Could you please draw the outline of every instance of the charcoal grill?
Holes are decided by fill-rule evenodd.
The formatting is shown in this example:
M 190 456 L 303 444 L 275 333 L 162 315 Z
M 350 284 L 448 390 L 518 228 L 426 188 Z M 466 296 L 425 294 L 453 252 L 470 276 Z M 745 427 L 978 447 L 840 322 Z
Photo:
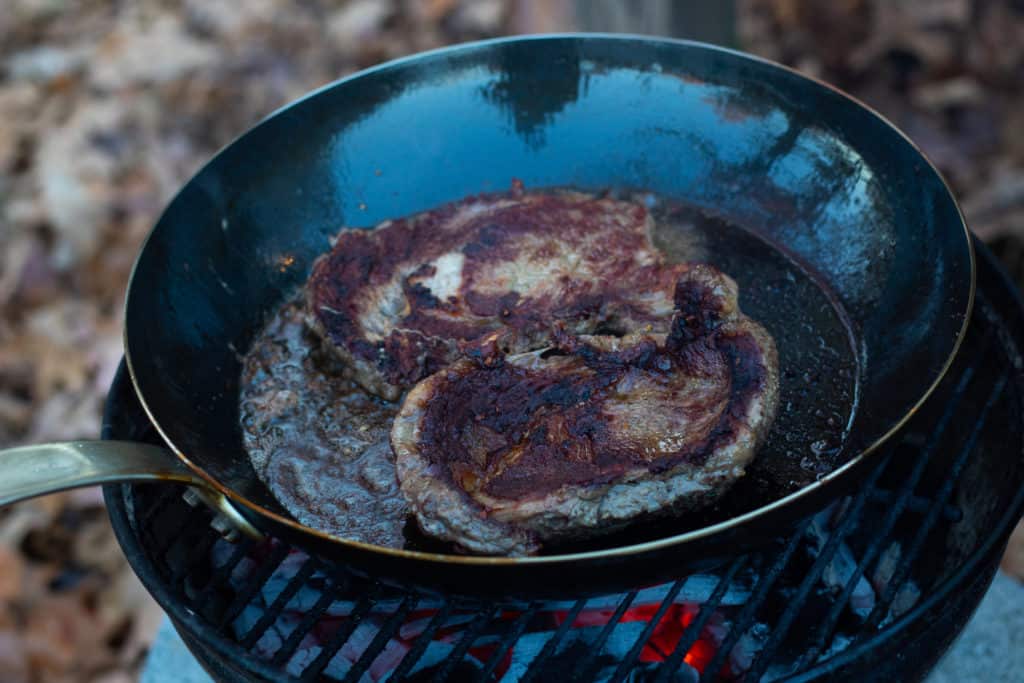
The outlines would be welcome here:
M 136 573 L 168 614 L 189 648 L 217 680 L 576 680 L 685 681 L 746 680 L 910 680 L 923 679 L 965 624 L 992 580 L 1010 532 L 1024 509 L 1024 428 L 1021 407 L 1024 373 L 1018 349 L 1024 342 L 1024 305 L 987 250 L 979 245 L 979 292 L 970 332 L 953 370 L 857 493 L 799 524 L 795 530 L 710 572 L 617 595 L 582 600 L 487 603 L 453 600 L 365 580 L 279 541 L 226 543 L 207 508 L 189 503 L 176 485 L 109 485 L 104 492 L 117 537 Z M 157 439 L 122 371 L 111 390 L 103 430 L 105 438 Z

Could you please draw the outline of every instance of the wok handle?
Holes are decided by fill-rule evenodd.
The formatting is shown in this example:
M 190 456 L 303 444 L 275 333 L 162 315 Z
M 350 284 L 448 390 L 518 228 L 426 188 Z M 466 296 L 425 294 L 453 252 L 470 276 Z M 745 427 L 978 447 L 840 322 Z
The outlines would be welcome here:
M 220 513 L 214 522 L 214 527 L 229 537 L 228 529 L 233 528 L 248 536 L 259 538 L 263 536 L 224 496 L 191 470 L 171 452 L 161 447 L 130 441 L 97 440 L 34 445 L 0 450 L 0 507 L 26 499 L 73 488 L 114 483 L 152 481 L 172 481 L 190 485 L 195 495 Z

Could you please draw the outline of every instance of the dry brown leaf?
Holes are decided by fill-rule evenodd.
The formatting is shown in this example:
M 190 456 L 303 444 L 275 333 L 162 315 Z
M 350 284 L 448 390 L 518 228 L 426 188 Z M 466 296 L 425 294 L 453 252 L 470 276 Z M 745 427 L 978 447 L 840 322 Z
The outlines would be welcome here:
M 33 407 L 30 401 L 7 394 L 0 394 L 0 434 L 6 433 L 11 434 L 23 432 L 29 423 L 33 411 Z
M 1005 555 L 1002 560 L 1001 567 L 1003 571 L 1021 581 L 1024 581 L 1024 522 L 1021 522 L 1016 528 L 1010 538 Z
M 0 629 L 0 680 L 11 683 L 26 683 L 30 682 L 29 663 L 27 656 L 25 643 L 20 635 L 12 630 Z
M 222 41 L 227 41 L 240 38 L 250 38 L 272 27 L 276 12 L 282 7 L 276 0 L 248 0 L 241 2 L 234 0 L 184 0 L 184 14 L 190 24 L 199 28 L 205 33 L 212 34 Z M 219 47 L 225 46 L 221 41 Z
M 953 107 L 961 107 L 975 105 L 983 101 L 985 96 L 984 90 L 975 78 L 969 77 L 958 77 L 921 86 L 915 90 L 912 96 L 912 101 L 923 109 L 932 110 L 941 110 Z
M 11 239 L 0 256 L 0 309 L 6 306 L 20 287 L 23 275 L 29 260 L 37 248 L 37 243 L 33 236 L 24 234 L 17 234 Z
M 108 520 L 104 516 L 86 523 L 76 531 L 73 540 L 72 556 L 78 566 L 88 569 L 94 569 L 110 574 L 115 574 L 125 566 L 125 562 L 119 550 L 119 546 L 114 536 Z M 92 491 L 100 490 L 93 487 Z
M 33 129 L 32 123 L 38 112 L 40 101 L 43 95 L 42 89 L 37 84 L 17 81 L 0 88 L 0 119 L 5 123 L 0 128 L 0 172 L 10 172 L 19 153 L 19 145 Z
M 148 14 L 118 26 L 99 46 L 95 59 L 91 60 L 89 77 L 91 85 L 106 90 L 116 90 L 138 84 L 156 84 L 181 78 L 194 71 L 212 66 L 219 59 L 215 47 L 190 35 L 179 18 L 170 13 Z
M 12 601 L 21 594 L 24 575 L 24 566 L 25 560 L 19 551 L 6 545 L 0 545 L 0 602 L 6 603 Z
M 126 671 L 112 671 L 97 676 L 89 683 L 137 683 L 137 677 L 132 675 Z
M 124 125 L 124 108 L 113 100 L 84 101 L 60 127 L 51 131 L 40 140 L 35 169 L 35 175 L 48 220 L 58 238 L 53 251 L 53 264 L 60 270 L 66 270 L 89 258 L 101 248 L 100 236 L 103 223 L 108 217 L 107 207 L 113 195 L 113 178 L 117 168 L 116 160 L 102 148 L 93 144 L 97 137 Z
M 104 644 L 105 630 L 97 627 L 94 618 L 78 595 L 52 595 L 47 597 L 27 615 L 24 638 L 26 653 L 33 669 L 45 677 L 63 676 L 73 672 L 90 672 L 102 667 L 110 661 L 110 654 Z
M 427 0 L 421 4 L 423 20 L 431 21 L 439 21 L 449 14 L 458 4 L 457 0 Z
M 114 616 L 130 617 L 129 627 L 123 637 L 119 655 L 121 661 L 128 664 L 142 655 L 152 643 L 164 616 L 163 610 L 156 604 L 125 562 L 121 569 L 99 599 L 99 611 L 109 610 Z
M 89 54 L 79 49 L 48 45 L 42 45 L 13 54 L 5 61 L 8 76 L 15 80 L 44 83 L 52 82 L 56 79 L 69 77 L 82 66 Z

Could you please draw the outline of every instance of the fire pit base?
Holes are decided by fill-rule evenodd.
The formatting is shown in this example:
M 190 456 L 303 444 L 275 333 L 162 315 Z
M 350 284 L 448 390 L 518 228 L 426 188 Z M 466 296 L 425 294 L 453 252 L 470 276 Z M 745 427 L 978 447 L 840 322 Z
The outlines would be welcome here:
M 993 583 L 980 604 L 977 611 L 956 641 L 927 678 L 925 683 L 1015 683 L 1024 667 L 1024 585 L 1004 574 L 997 573 Z M 162 627 L 146 661 L 141 679 L 141 683 L 210 683 L 211 677 L 191 653 L 168 620 Z
M 1024 376 L 1018 347 L 1024 347 L 1024 310 L 1016 292 L 979 244 L 979 291 L 970 333 L 952 371 L 898 440 L 879 456 L 868 486 L 808 519 L 766 549 L 741 557 L 715 571 L 620 594 L 580 600 L 489 603 L 453 600 L 385 587 L 279 541 L 230 545 L 209 528 L 210 512 L 183 502 L 180 489 L 169 485 L 108 486 L 104 491 L 114 528 L 130 562 L 195 654 L 217 680 L 560 680 L 901 680 L 922 680 L 961 630 L 989 586 L 1008 536 L 1024 508 Z M 106 438 L 156 439 L 122 372 L 111 391 L 104 428 Z

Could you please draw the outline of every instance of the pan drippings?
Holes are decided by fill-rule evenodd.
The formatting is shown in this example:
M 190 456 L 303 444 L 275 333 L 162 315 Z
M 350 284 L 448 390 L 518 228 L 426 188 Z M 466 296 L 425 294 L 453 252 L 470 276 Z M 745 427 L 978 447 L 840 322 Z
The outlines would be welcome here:
M 806 270 L 752 232 L 679 204 L 659 201 L 644 195 L 633 197 L 649 206 L 655 220 L 655 244 L 672 261 L 706 261 L 738 281 L 742 311 L 765 326 L 777 343 L 781 384 L 778 413 L 768 438 L 746 474 L 717 505 L 674 521 L 653 524 L 602 539 L 598 546 L 620 545 L 703 526 L 758 507 L 815 480 L 844 461 L 844 438 L 856 407 L 858 368 L 847 324 L 839 306 Z M 273 316 L 245 359 L 240 411 L 244 441 L 257 473 L 287 510 L 302 523 L 344 537 L 388 547 L 423 547 L 423 539 L 407 521 L 408 510 L 397 484 L 388 436 L 397 405 L 367 394 L 344 376 L 344 368 L 318 351 L 316 336 L 305 329 L 301 299 L 289 302 Z
M 407 510 L 397 484 L 388 436 L 397 405 L 370 396 L 341 375 L 339 369 L 317 352 L 317 343 L 304 325 L 301 301 L 288 302 L 270 321 L 244 360 L 240 410 L 244 443 L 255 470 L 281 504 L 303 524 L 351 539 L 392 547 L 402 547 Z

